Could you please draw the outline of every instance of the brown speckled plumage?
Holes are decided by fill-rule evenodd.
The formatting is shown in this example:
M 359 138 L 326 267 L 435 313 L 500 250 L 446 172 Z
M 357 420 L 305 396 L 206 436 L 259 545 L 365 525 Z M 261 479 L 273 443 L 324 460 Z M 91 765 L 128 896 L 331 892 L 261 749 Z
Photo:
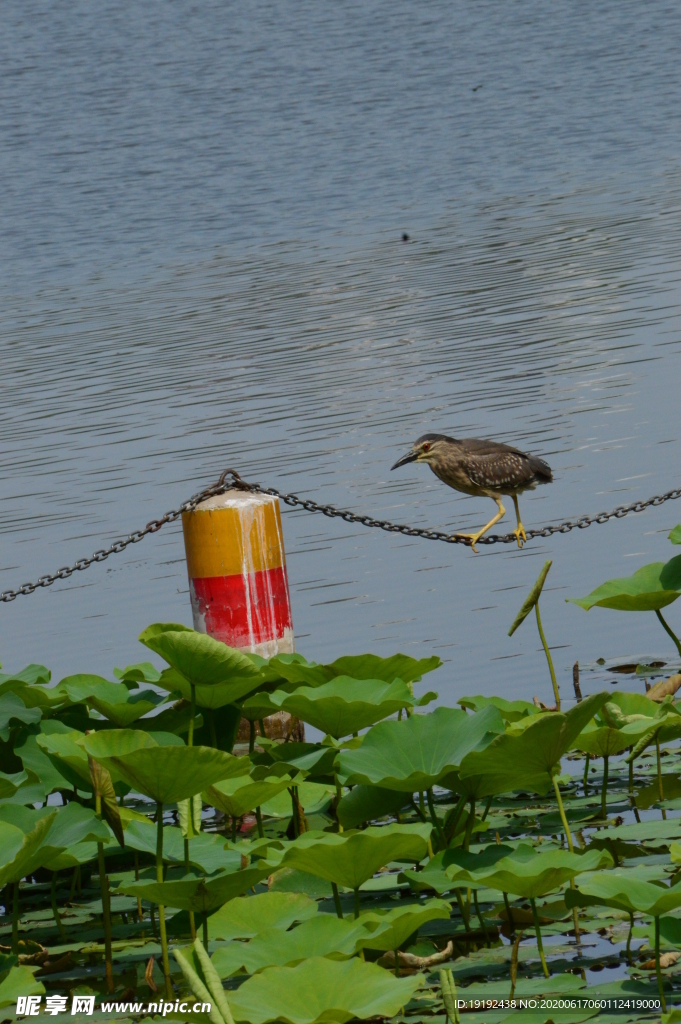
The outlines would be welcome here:
M 474 496 L 485 496 L 496 500 L 500 513 L 477 534 L 459 534 L 469 539 L 474 550 L 476 541 L 506 513 L 500 499 L 503 494 L 513 498 L 518 520 L 518 528 L 515 532 L 520 547 L 525 538 L 525 532 L 520 519 L 517 496 L 526 490 L 534 489 L 537 485 L 553 482 L 552 470 L 543 460 L 498 442 L 478 439 L 456 439 L 443 434 L 430 433 L 421 436 L 412 447 L 412 451 L 397 462 L 392 469 L 412 461 L 427 462 L 436 476 L 453 489 Z

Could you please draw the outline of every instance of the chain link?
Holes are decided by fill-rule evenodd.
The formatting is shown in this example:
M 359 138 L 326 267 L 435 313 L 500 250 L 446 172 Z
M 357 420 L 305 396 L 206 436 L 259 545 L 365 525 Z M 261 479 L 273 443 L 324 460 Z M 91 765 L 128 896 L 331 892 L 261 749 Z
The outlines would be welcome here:
M 35 583 L 27 583 L 14 590 L 0 592 L 0 602 L 11 602 L 19 596 L 32 594 L 36 589 L 49 586 L 58 580 L 65 579 L 97 562 L 103 562 L 111 555 L 124 551 L 129 545 L 139 543 L 146 536 L 179 519 L 184 512 L 193 510 L 206 499 L 234 489 L 274 496 L 289 506 L 371 528 L 376 528 L 391 533 L 454 544 L 470 544 L 467 538 L 437 531 L 379 520 L 367 515 L 361 515 L 290 494 L 284 494 L 274 488 L 266 488 L 244 481 L 238 472 L 227 468 L 216 483 L 193 496 L 178 508 L 149 523 L 142 529 L 135 531 L 104 549 L 96 551 L 90 558 L 81 558 L 71 566 L 62 568 L 50 575 L 41 576 Z M 643 501 L 638 501 L 626 506 L 619 506 L 611 511 L 526 531 L 527 539 L 548 538 L 556 534 L 566 534 L 575 529 L 585 529 L 594 523 L 603 524 L 614 518 L 620 519 L 631 513 L 636 513 L 681 497 L 681 487 Z M 504 535 L 492 534 L 481 537 L 476 543 L 483 545 L 492 545 L 498 543 L 516 543 L 516 536 L 512 533 Z

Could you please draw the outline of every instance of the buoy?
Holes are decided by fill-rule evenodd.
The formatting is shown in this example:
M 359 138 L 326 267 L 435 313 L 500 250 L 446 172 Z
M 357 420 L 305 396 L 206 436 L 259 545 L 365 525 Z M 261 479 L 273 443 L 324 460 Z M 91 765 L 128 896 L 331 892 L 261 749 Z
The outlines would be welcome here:
M 228 644 L 269 658 L 277 654 L 294 652 L 294 636 L 279 503 L 277 497 L 234 489 L 205 500 L 195 510 L 183 513 L 182 519 L 194 628 Z

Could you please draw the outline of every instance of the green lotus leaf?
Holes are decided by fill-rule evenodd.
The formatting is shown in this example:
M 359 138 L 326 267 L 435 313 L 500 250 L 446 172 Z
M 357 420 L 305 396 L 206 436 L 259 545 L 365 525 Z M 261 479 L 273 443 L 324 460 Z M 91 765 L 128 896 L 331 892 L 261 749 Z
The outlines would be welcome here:
M 457 703 L 464 708 L 477 712 L 491 705 L 498 709 L 504 721 L 509 722 L 515 722 L 524 718 L 534 716 L 541 713 L 539 708 L 532 703 L 523 700 L 509 701 L 503 698 L 494 696 L 490 697 L 479 696 L 467 696 L 459 699 Z
M 637 879 L 634 871 L 618 872 L 618 871 L 596 873 L 589 878 L 579 881 L 577 889 L 565 893 L 565 901 L 568 906 L 604 905 L 631 912 L 639 912 L 655 917 L 669 913 L 681 906 L 681 883 L 670 887 L 643 880 Z
M 74 730 L 66 733 L 58 733 L 42 734 L 37 737 L 36 741 L 39 747 L 66 777 L 74 779 L 74 784 L 81 788 L 91 789 L 91 779 L 86 751 L 82 743 L 77 741 L 84 739 L 84 733 Z
M 544 565 L 530 592 L 524 602 L 507 634 L 511 637 L 517 629 L 536 605 L 541 594 L 546 577 L 552 565 L 552 561 L 548 560 Z
M 41 708 L 35 707 L 27 708 L 19 694 L 15 692 L 9 691 L 0 695 L 0 739 L 7 742 L 10 736 L 10 721 L 17 721 L 26 724 L 33 724 L 39 722 L 42 716 Z
M 566 850 L 554 850 L 540 852 L 527 844 L 521 844 L 514 849 L 503 844 L 490 846 L 480 852 L 472 853 L 461 850 L 448 850 L 434 858 L 422 873 L 423 880 L 417 879 L 414 871 L 404 871 L 406 878 L 424 883 L 429 868 L 434 873 L 441 870 L 450 879 L 450 888 L 491 888 L 525 898 L 536 898 L 560 887 L 582 872 L 593 871 L 612 865 L 612 858 L 606 850 L 589 850 L 582 854 L 572 853 Z
M 335 786 L 334 782 L 318 783 L 305 781 L 295 782 L 299 802 L 306 814 L 323 813 L 328 806 L 335 793 Z M 283 792 L 261 804 L 261 811 L 264 816 L 277 818 L 290 818 L 292 811 L 290 794 Z
M 355 954 L 358 944 L 367 934 L 363 920 L 342 920 L 330 914 L 319 914 L 288 932 L 276 927 L 260 933 L 248 943 L 234 942 L 217 950 L 211 959 L 219 976 L 224 979 L 243 969 L 249 974 L 254 974 L 268 967 L 275 966 L 293 965 L 312 957 L 329 957 L 336 960 L 348 959 Z
M 374 679 L 359 680 L 344 676 L 338 676 L 329 682 L 318 687 L 300 687 L 291 694 L 278 690 L 269 695 L 269 701 L 275 710 L 284 710 L 335 738 L 346 736 L 365 728 L 405 707 L 414 706 L 415 700 L 407 684 L 399 680 L 389 683 Z M 243 706 L 248 709 L 248 699 Z
M 472 717 L 464 711 L 442 707 L 427 715 L 414 714 L 406 720 L 385 722 L 375 726 L 369 731 L 359 749 L 342 751 L 338 759 L 338 772 L 344 784 L 369 784 L 408 793 L 426 790 L 442 781 L 459 766 L 466 755 L 480 746 L 488 743 L 490 734 L 503 733 L 504 725 L 499 711 L 490 705 Z
M 43 865 L 51 871 L 54 872 L 76 867 L 80 865 L 95 861 L 98 855 L 98 844 L 95 842 L 82 842 L 65 849 Z
M 206 791 L 203 795 L 204 801 L 233 817 L 238 818 L 267 802 L 294 784 L 290 776 L 284 775 L 278 778 L 273 776 L 255 782 L 247 775 L 220 781 Z
M 674 544 L 681 544 L 681 525 L 676 525 L 668 535 L 668 539 Z
M 405 805 L 409 804 L 409 796 L 401 792 L 368 785 L 356 785 L 342 797 L 337 807 L 337 813 L 338 819 L 345 829 L 353 828 L 365 822 L 373 821 L 387 815 L 393 815 L 401 810 Z
M 66 694 L 72 703 L 87 702 L 90 697 L 97 696 L 111 704 L 126 703 L 129 696 L 129 689 L 122 683 L 113 683 L 100 676 L 89 674 L 76 674 L 63 678 L 55 689 Z
M 625 611 L 652 611 L 659 610 L 675 601 L 681 594 L 681 554 L 666 563 L 659 562 L 646 565 L 635 572 L 632 576 L 607 581 L 584 598 L 570 599 L 571 603 L 575 603 L 587 610 L 595 606 Z
M 451 913 L 451 903 L 437 899 L 432 899 L 424 903 L 400 906 L 386 912 L 376 911 L 362 914 L 359 920 L 370 933 L 367 937 L 360 936 L 357 947 L 385 951 L 398 949 L 414 933 L 425 924 L 433 920 L 448 920 Z
M 77 776 L 69 774 L 68 769 L 64 770 L 61 763 L 57 766 L 37 744 L 37 735 L 29 734 L 23 744 L 14 751 L 20 759 L 25 770 L 33 773 L 40 779 L 45 791 L 45 795 L 55 790 L 73 789 L 78 784 Z M 41 723 L 41 732 L 45 733 L 58 730 L 66 732 L 72 731 L 56 720 L 43 719 Z M 90 786 L 85 787 L 81 784 L 81 788 L 90 790 Z
M 259 677 L 248 676 L 232 678 L 209 685 L 197 684 L 195 688 L 195 697 L 197 706 L 212 709 L 217 709 L 239 701 L 246 695 L 250 693 L 260 685 Z M 172 693 L 178 693 L 187 700 L 191 700 L 191 683 L 173 667 L 162 672 L 157 684 L 160 687 Z
M 25 833 L 19 827 L 4 820 L 0 821 L 0 885 L 18 881 L 41 865 L 40 850 L 44 843 L 56 814 L 55 811 L 38 819 L 32 829 Z M 61 851 L 53 850 L 52 856 Z
M 577 737 L 573 744 L 572 749 L 577 749 L 598 757 L 614 755 L 633 745 L 651 729 L 651 719 L 643 718 L 634 722 L 626 723 L 620 728 L 612 728 L 608 726 L 599 726 L 594 722 L 590 722 Z
M 305 921 L 317 915 L 318 903 L 302 893 L 290 893 L 268 892 L 231 901 L 214 913 L 208 920 L 208 931 L 211 939 L 248 939 L 262 932 L 274 929 L 285 931 L 295 922 Z
M 544 713 L 517 723 L 505 733 L 494 738 L 484 750 L 471 752 L 462 760 L 459 773 L 462 780 L 469 776 L 485 775 L 488 781 L 487 793 L 497 793 L 526 788 L 542 793 L 550 789 L 552 776 L 565 753 L 569 750 L 579 734 L 596 713 L 610 699 L 608 692 L 589 696 L 566 713 L 558 712 Z
M 185 679 L 196 686 L 211 686 L 240 677 L 254 677 L 254 686 L 260 681 L 260 673 L 256 665 L 247 656 L 206 634 L 198 632 L 178 624 L 158 624 L 150 626 L 140 634 L 139 640 L 160 656 Z
M 230 1005 L 235 1022 L 246 1021 L 250 1024 L 265 1024 L 271 1020 L 295 1024 L 344 1024 L 350 1020 L 378 1017 L 392 1018 L 408 1002 L 423 982 L 423 976 L 418 974 L 399 980 L 380 967 L 355 958 L 345 961 L 336 961 L 321 957 L 313 957 L 294 967 L 272 967 L 249 979 L 235 992 L 230 994 Z
M 272 869 L 267 866 L 261 867 L 256 865 L 239 870 L 222 872 L 208 877 L 185 877 L 176 881 L 159 882 L 143 880 L 120 885 L 116 892 L 148 900 L 154 903 L 200 913 L 208 912 L 241 895 L 264 878 Z
M 0 983 L 0 1008 L 12 1004 L 16 1005 L 19 996 L 38 995 L 45 995 L 45 988 L 40 980 L 36 979 L 30 967 L 26 966 L 12 966 L 7 975 Z
M 664 820 L 657 818 L 625 825 L 601 829 L 593 834 L 592 840 L 610 839 L 611 840 L 620 839 L 626 842 L 648 842 L 660 845 L 668 845 L 670 840 L 681 839 L 681 822 L 679 818 Z
M 334 747 L 317 744 L 292 742 L 283 744 L 271 744 L 264 753 L 253 757 L 254 767 L 250 775 L 256 780 L 271 775 L 287 774 L 291 776 L 300 771 L 310 778 L 332 775 L 338 752 Z
M 362 655 L 341 657 L 331 664 L 325 665 L 305 661 L 300 655 L 279 655 L 269 660 L 266 671 L 268 679 L 276 680 L 277 676 L 294 684 L 315 687 L 323 684 L 338 676 L 344 676 L 356 679 L 376 679 L 389 682 L 399 679 L 406 683 L 418 681 L 423 675 L 439 667 L 442 663 L 437 656 L 423 659 L 416 659 L 400 653 L 384 659 L 371 653 Z
M 404 825 L 394 824 L 389 826 L 368 828 L 362 832 L 344 833 L 306 832 L 290 843 L 278 855 L 273 851 L 268 852 L 268 859 L 278 867 L 290 867 L 352 889 L 358 888 L 390 861 L 403 860 L 418 863 L 426 854 L 428 840 L 433 827 L 429 824 Z
M 6 684 L 15 682 L 30 685 L 45 685 L 51 680 L 51 671 L 44 666 L 32 663 L 19 672 L 6 674 L 0 672 L 0 692 L 4 692 L 4 688 Z
M 188 840 L 188 861 L 201 872 L 209 875 L 224 869 L 237 870 L 241 863 L 241 854 L 228 850 L 225 837 L 216 833 L 200 832 Z M 125 839 L 126 847 L 155 856 L 156 851 L 157 829 L 155 824 L 147 819 L 143 821 L 130 821 L 125 830 Z M 181 829 L 173 826 L 163 826 L 163 860 L 172 864 L 183 865 L 185 861 L 184 850 L 184 837 Z
M 29 780 L 29 775 L 25 770 L 17 773 L 0 773 L 0 801 L 13 796 L 22 785 Z M 35 776 L 32 772 L 30 777 L 35 778 Z
M 248 757 L 238 758 L 210 747 L 159 746 L 149 733 L 131 730 L 103 730 L 85 737 L 84 744 L 87 752 L 108 769 L 114 771 L 132 787 L 159 803 L 173 803 L 201 792 L 222 779 L 247 773 L 251 765 Z
M 123 669 L 117 668 L 113 668 L 113 674 L 123 682 L 137 683 L 142 682 L 153 683 L 157 683 L 160 677 L 160 673 L 151 662 L 143 662 L 127 666 Z

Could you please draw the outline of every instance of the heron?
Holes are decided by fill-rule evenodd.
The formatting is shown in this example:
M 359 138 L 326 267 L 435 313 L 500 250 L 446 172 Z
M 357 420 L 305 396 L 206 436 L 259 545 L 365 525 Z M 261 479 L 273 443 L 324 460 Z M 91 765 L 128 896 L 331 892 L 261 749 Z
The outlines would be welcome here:
M 520 549 L 527 538 L 519 512 L 518 495 L 539 485 L 553 482 L 552 469 L 541 459 L 499 442 L 474 438 L 458 439 L 439 433 L 427 433 L 418 438 L 411 450 L 392 466 L 391 471 L 410 462 L 427 463 L 438 478 L 453 489 L 472 496 L 483 496 L 492 498 L 498 506 L 497 514 L 481 529 L 474 533 L 456 533 L 454 537 L 466 539 L 476 553 L 476 542 L 502 518 L 506 511 L 501 500 L 502 495 L 510 496 L 514 503 L 518 526 L 513 532 Z

